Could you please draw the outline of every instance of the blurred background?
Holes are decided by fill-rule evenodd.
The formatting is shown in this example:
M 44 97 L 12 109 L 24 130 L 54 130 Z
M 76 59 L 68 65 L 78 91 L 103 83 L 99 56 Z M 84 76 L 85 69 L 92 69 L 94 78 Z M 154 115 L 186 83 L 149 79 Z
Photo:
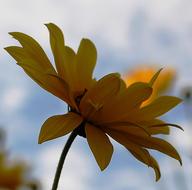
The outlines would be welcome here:
M 191 75 L 192 69 L 192 1 L 188 0 L 117 0 L 107 0 L 103 1 L 93 0 L 35 0 L 31 1 L 21 0 L 0 0 L 0 109 L 0 125 L 3 132 L 0 150 L 11 160 L 22 160 L 23 166 L 30 166 L 30 177 L 39 183 L 42 190 L 50 189 L 59 157 L 67 137 L 63 137 L 38 146 L 37 139 L 42 124 L 49 116 L 65 113 L 67 109 L 66 104 L 52 95 L 44 91 L 29 78 L 8 54 L 4 51 L 4 47 L 17 44 L 8 34 L 8 32 L 19 31 L 29 34 L 39 41 L 52 61 L 48 32 L 43 24 L 52 22 L 58 25 L 64 32 L 66 43 L 77 50 L 81 38 L 89 38 L 95 43 L 98 53 L 98 62 L 94 74 L 97 79 L 110 72 L 119 72 L 128 82 L 133 79 L 146 80 L 137 76 L 148 76 L 153 71 L 163 68 L 161 82 L 166 83 L 161 93 L 178 96 L 184 99 L 183 103 L 162 118 L 168 122 L 179 124 L 184 128 L 185 132 L 172 128 L 170 137 L 165 137 L 168 141 L 175 145 L 182 157 L 183 161 L 182 167 L 174 160 L 154 151 L 161 167 L 162 177 L 159 182 L 155 182 L 153 171 L 137 161 L 121 146 L 114 142 L 115 152 L 110 165 L 104 172 L 100 172 L 92 155 L 85 139 L 78 137 L 72 147 L 67 158 L 62 174 L 58 190 L 98 190 L 123 190 L 127 189 L 134 190 L 190 190 L 192 186 L 192 118 L 192 79 Z M 29 189 L 19 184 L 18 189 Z M 149 74 L 135 74 L 135 72 L 145 72 Z

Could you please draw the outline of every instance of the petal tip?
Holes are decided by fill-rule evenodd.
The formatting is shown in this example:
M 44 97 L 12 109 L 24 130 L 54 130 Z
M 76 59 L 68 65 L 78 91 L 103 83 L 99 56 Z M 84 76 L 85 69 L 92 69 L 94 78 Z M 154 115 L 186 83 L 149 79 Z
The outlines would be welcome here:
M 98 164 L 101 171 L 102 172 L 108 167 L 109 163 L 107 164 Z
M 17 32 L 9 32 L 8 34 L 12 36 L 14 39 L 15 34 L 19 33 Z
M 54 25 L 54 24 L 50 22 L 51 23 L 46 23 L 44 24 L 47 28 L 48 27 L 52 25 Z
M 181 158 L 178 160 L 181 166 L 183 165 Z
M 38 139 L 38 144 L 42 144 L 43 142 L 43 140 L 42 139 Z
M 38 144 L 41 144 L 46 141 L 42 136 L 40 132 L 38 140 Z
M 9 45 L 8 47 L 4 47 L 3 49 L 8 52 L 9 52 Z

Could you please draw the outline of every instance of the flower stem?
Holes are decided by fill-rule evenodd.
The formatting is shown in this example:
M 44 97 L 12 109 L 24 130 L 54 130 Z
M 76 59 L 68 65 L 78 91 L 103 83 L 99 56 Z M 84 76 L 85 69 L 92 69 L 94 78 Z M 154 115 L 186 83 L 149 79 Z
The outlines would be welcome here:
M 58 185 L 61 173 L 65 159 L 68 152 L 74 140 L 78 134 L 78 131 L 76 130 L 74 130 L 70 135 L 65 145 L 61 154 L 59 162 L 57 168 L 55 175 L 54 180 L 52 187 L 52 190 L 57 190 Z

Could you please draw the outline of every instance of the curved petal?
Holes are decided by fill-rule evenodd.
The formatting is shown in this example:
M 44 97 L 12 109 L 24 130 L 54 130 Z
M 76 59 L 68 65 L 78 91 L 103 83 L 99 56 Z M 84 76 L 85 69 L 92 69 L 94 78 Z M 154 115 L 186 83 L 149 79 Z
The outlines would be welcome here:
M 89 89 L 92 85 L 93 81 L 92 80 L 92 76 L 94 68 L 96 64 L 97 58 L 97 51 L 95 45 L 88 39 L 82 39 L 79 46 L 77 54 L 77 66 L 78 84 L 79 88 L 83 91 L 86 89 Z
M 156 150 L 161 152 L 177 160 L 182 164 L 182 162 L 179 154 L 175 148 L 169 143 L 166 141 L 162 139 L 148 136 L 142 137 L 144 136 L 137 136 L 130 134 L 107 129 L 104 130 L 110 135 L 110 136 L 116 140 L 121 144 L 125 146 L 129 149 L 134 151 L 134 146 L 135 144 L 138 146 Z M 133 145 L 130 147 L 128 147 L 128 145 Z
M 22 62 L 20 62 L 20 65 L 29 76 L 38 84 L 44 89 L 56 96 L 68 103 L 70 106 L 75 107 L 75 104 L 71 94 L 70 93 L 69 87 L 67 83 L 63 80 L 59 79 L 59 76 L 44 72 L 40 69 L 36 68 L 33 67 L 33 60 L 26 60 Z
M 160 127 L 150 126 L 152 127 L 148 127 L 148 130 L 151 135 L 160 135 L 158 134 L 169 135 L 170 133 L 170 128 L 167 126 L 158 126 Z
M 11 46 L 4 48 L 18 63 L 19 65 L 19 62 L 25 60 L 25 59 L 29 59 L 29 56 L 24 49 L 24 48 L 16 46 Z
M 135 83 L 129 86 L 126 90 L 122 91 L 109 102 L 106 104 L 105 105 L 101 111 L 101 116 L 97 119 L 99 119 L 98 124 L 102 124 L 101 125 L 104 123 L 122 120 L 132 115 L 130 118 L 132 120 L 134 117 L 134 115 L 130 114 L 134 111 L 132 110 L 138 109 L 142 102 L 149 98 L 152 92 L 152 88 L 147 83 L 137 82 L 139 83 Z
M 124 80 L 122 79 L 120 79 L 121 83 L 120 90 L 120 92 L 122 92 L 126 90 L 126 84 Z
M 45 70 L 52 73 L 52 74 L 56 74 L 56 73 L 47 56 L 44 51 L 36 40 L 29 36 L 23 33 L 17 32 L 11 32 L 10 35 L 12 35 L 15 39 L 19 41 L 23 48 L 25 52 L 25 53 L 28 57 L 28 59 L 30 59 L 34 60 L 35 67 L 44 69 Z M 6 49 L 11 56 L 11 52 L 15 52 L 16 53 L 14 46 L 10 47 L 7 47 Z
M 65 135 L 69 133 L 79 126 L 82 122 L 83 121 L 82 117 L 74 113 L 70 112 L 64 115 L 59 115 L 53 116 L 47 119 L 44 123 L 41 129 L 39 136 L 39 143 L 43 143 L 43 142 L 57 138 Z
M 110 141 L 107 135 L 100 129 L 92 125 L 88 124 L 85 125 L 85 130 L 88 143 L 95 158 L 101 170 L 103 170 L 107 167 L 110 162 L 113 152 L 113 146 Z
M 55 64 L 58 72 L 58 75 L 66 81 L 70 86 L 71 89 L 73 87 L 73 83 L 72 80 L 77 77 L 76 68 L 75 57 L 76 55 L 74 51 L 69 47 L 65 46 L 64 37 L 62 32 L 59 27 L 52 23 L 48 23 L 50 24 L 46 24 L 50 34 L 50 43 L 53 55 L 54 55 Z
M 113 73 L 105 76 L 97 82 L 96 83 L 93 87 L 86 92 L 80 103 L 80 110 L 84 117 L 88 117 L 90 119 L 95 113 L 101 109 L 106 102 L 110 100 L 110 98 L 116 95 L 120 88 L 120 81 L 118 76 L 114 73 Z
M 152 120 L 139 122 L 138 124 L 146 127 L 144 128 L 147 128 L 147 131 L 152 135 L 162 134 L 167 135 L 169 134 L 170 130 L 168 125 L 162 121 L 158 119 L 154 119 Z
M 145 137 L 137 136 L 137 137 L 133 135 L 126 134 L 126 137 L 131 141 L 143 147 L 150 148 L 148 149 L 153 149 L 161 152 L 177 160 L 182 164 L 181 158 L 178 152 L 177 151 L 171 144 L 164 140 L 159 138 L 151 137 Z
M 120 122 L 118 123 L 111 123 L 108 125 L 101 126 L 105 131 L 105 128 L 108 128 L 108 130 L 113 130 L 118 132 L 125 133 L 132 134 L 136 136 L 149 136 L 150 134 L 147 129 L 144 129 L 146 128 L 142 126 L 137 124 L 132 123 Z
M 150 104 L 144 107 L 142 107 L 140 111 L 139 111 L 137 116 L 138 120 L 143 121 L 152 119 L 162 115 L 167 112 L 171 109 L 173 108 L 180 103 L 181 103 L 182 100 L 180 98 L 169 96 L 161 96 L 155 100 Z
M 137 152 L 142 158 L 145 161 L 143 162 L 149 163 L 149 161 L 148 157 L 147 157 L 145 152 L 142 151 L 140 146 L 134 143 L 127 138 L 125 134 L 121 133 L 118 131 L 113 130 L 109 129 L 105 129 L 105 133 L 106 131 L 108 135 L 109 133 L 109 137 L 110 136 L 116 141 L 121 144 L 129 150 L 134 151 L 132 152 Z
M 126 122 L 122 121 L 118 122 L 105 123 L 102 127 L 107 127 L 110 129 L 116 130 L 117 131 L 126 133 L 136 135 L 143 136 L 147 136 L 161 134 L 168 135 L 170 131 L 169 126 L 170 125 L 174 127 L 176 127 L 182 130 L 183 129 L 179 126 L 173 124 L 165 123 L 163 121 L 156 119 L 153 120 L 141 122 L 137 123 L 139 122 L 133 123 L 135 122 Z
M 49 92 L 63 100 L 72 106 L 72 107 L 76 107 L 76 106 L 69 88 L 69 85 L 63 80 L 59 80 L 59 77 L 58 77 L 56 72 L 52 66 L 52 65 L 47 64 L 47 67 L 44 67 L 41 62 L 37 62 L 37 60 L 30 56 L 24 48 L 15 46 L 11 46 L 6 48 L 5 48 L 10 55 L 16 60 L 18 65 L 22 67 L 27 74 L 38 84 L 43 88 Z
M 18 62 L 18 65 L 22 66 L 26 72 L 28 74 L 34 79 L 37 83 L 42 85 L 42 81 L 36 80 L 33 78 L 39 78 L 39 76 L 34 76 L 33 74 L 29 74 L 30 73 L 34 73 L 33 71 L 37 70 L 38 70 L 38 75 L 45 76 L 40 79 L 45 79 L 46 74 L 57 76 L 57 74 L 54 68 L 51 64 L 49 60 L 43 50 L 37 42 L 32 38 L 22 33 L 11 33 L 15 38 L 19 40 L 19 41 L 23 47 L 11 46 L 4 49 Z M 65 51 L 59 52 L 63 49 L 54 42 L 54 35 L 58 36 L 56 39 L 61 41 L 62 36 L 54 34 L 52 31 L 51 39 L 53 51 L 55 59 L 57 59 L 57 65 L 59 65 L 62 70 L 62 74 L 65 70 L 65 84 L 67 81 L 68 90 L 72 91 L 73 85 L 71 84 L 76 82 L 76 74 L 74 70 L 75 60 L 75 54 L 73 50 L 67 46 L 63 47 Z M 60 65 L 62 60 L 59 60 L 64 57 L 65 68 L 63 65 Z M 24 68 L 23 65 L 27 65 L 28 69 Z M 55 33 L 56 29 L 53 27 L 51 27 L 54 31 Z M 29 71 L 29 67 L 34 69 L 31 71 Z M 54 49 L 55 45 L 58 49 Z M 62 99 L 61 96 L 55 95 L 57 96 Z M 62 75 L 60 70 L 59 74 Z M 65 67 L 69 65 L 69 68 Z M 56 94 L 52 92 L 51 91 L 54 95 Z M 59 90 L 62 91 L 62 89 Z
M 149 85 L 152 86 L 153 86 L 155 82 L 160 74 L 160 73 L 162 70 L 162 68 L 158 70 L 153 76 L 149 82 Z
M 145 155 L 145 157 L 147 157 L 149 162 L 146 162 L 146 159 L 143 159 L 142 154 L 141 156 L 140 152 L 133 151 L 128 149 L 134 157 L 148 166 L 153 168 L 155 172 L 156 177 L 156 181 L 158 181 L 160 179 L 161 175 L 160 169 L 158 164 L 157 162 L 150 154 L 146 149 L 141 148 L 141 150 Z
M 62 32 L 55 24 L 51 23 L 47 24 L 45 24 L 47 27 L 49 31 L 50 35 L 50 43 L 53 54 L 55 61 L 56 67 L 59 75 L 63 78 L 64 72 L 65 74 L 65 70 L 64 61 L 65 61 L 63 51 L 64 53 L 65 46 L 64 37 Z

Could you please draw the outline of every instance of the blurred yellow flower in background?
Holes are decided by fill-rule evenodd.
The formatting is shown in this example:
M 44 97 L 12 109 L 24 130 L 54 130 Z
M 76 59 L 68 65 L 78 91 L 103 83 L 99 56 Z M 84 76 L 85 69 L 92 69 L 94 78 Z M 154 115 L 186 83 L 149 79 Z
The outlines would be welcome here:
M 163 122 L 158 118 L 170 110 L 182 101 L 178 97 L 164 96 L 158 97 L 147 105 L 141 107 L 142 103 L 151 97 L 156 80 L 160 72 L 154 73 L 144 82 L 135 82 L 127 87 L 125 83 L 118 73 L 109 74 L 97 81 L 93 79 L 92 75 L 97 59 L 97 52 L 93 43 L 87 39 L 83 39 L 80 43 L 77 54 L 69 47 L 65 45 L 62 31 L 54 24 L 46 24 L 50 34 L 50 43 L 55 62 L 56 69 L 53 67 L 44 51 L 38 43 L 31 37 L 25 34 L 17 32 L 10 33 L 15 39 L 19 41 L 22 47 L 12 46 L 5 48 L 9 53 L 32 79 L 36 82 L 43 88 L 66 102 L 69 106 L 69 110 L 67 114 L 53 116 L 46 120 L 41 129 L 39 137 L 39 143 L 40 143 L 63 136 L 73 131 L 78 135 L 86 137 L 91 150 L 101 170 L 104 170 L 110 162 L 113 152 L 113 146 L 110 141 L 109 136 L 121 144 L 134 155 L 133 156 L 148 166 L 154 168 L 156 175 L 156 180 L 160 179 L 160 172 L 158 164 L 154 158 L 150 154 L 148 149 L 154 149 L 176 159 L 181 163 L 181 159 L 178 153 L 173 146 L 166 141 L 153 136 L 159 134 L 168 134 L 169 130 L 169 126 L 179 126 Z
M 9 159 L 9 155 L 6 150 L 5 148 L 6 140 L 6 135 L 5 131 L 1 128 L 0 129 L 0 189 L 3 190 L 17 190 L 22 188 L 29 189 L 38 190 L 40 187 L 40 185 L 38 181 L 33 179 L 32 180 L 30 176 L 29 177 L 30 169 L 27 163 L 21 160 L 15 159 Z
M 0 188 L 4 188 L 12 190 L 15 190 L 23 185 L 24 181 L 24 175 L 26 168 L 22 163 L 13 163 L 7 162 L 7 155 L 4 153 L 0 153 Z
M 158 78 L 153 87 L 153 92 L 150 98 L 143 103 L 143 105 L 145 105 L 149 103 L 159 96 L 160 95 L 165 94 L 172 86 L 175 80 L 176 76 L 176 71 L 172 68 L 165 68 L 161 73 L 161 74 Z M 156 70 L 158 69 L 157 66 L 151 66 L 146 64 L 146 65 L 139 66 L 136 68 L 134 68 L 125 74 L 123 78 L 124 78 L 125 81 L 127 86 L 128 86 L 136 82 L 148 82 L 153 75 Z

